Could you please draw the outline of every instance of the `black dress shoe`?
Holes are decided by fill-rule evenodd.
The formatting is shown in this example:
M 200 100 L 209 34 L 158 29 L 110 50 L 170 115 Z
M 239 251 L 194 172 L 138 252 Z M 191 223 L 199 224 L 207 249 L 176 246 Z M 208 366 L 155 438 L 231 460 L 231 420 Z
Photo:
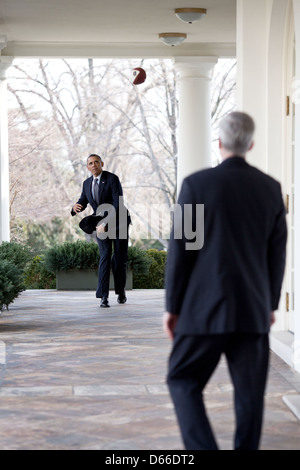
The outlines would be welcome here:
M 109 302 L 107 297 L 103 297 L 101 301 L 100 306 L 102 308 L 110 308 Z
M 117 300 L 119 304 L 125 304 L 127 300 L 127 298 L 125 292 L 121 294 L 120 293 Z

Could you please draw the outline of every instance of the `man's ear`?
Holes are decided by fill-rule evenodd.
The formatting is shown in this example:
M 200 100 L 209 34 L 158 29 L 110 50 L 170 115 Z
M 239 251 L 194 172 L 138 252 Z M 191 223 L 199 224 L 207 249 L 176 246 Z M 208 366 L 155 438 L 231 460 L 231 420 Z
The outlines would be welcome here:
M 255 142 L 253 141 L 250 146 L 249 149 L 250 152 L 254 147 L 255 145 Z

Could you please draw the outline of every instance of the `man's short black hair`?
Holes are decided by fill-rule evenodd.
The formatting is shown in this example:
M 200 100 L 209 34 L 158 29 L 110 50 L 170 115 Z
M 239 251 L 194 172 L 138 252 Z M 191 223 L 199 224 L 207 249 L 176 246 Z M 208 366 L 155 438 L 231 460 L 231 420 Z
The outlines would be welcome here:
M 87 163 L 89 159 L 89 158 L 93 157 L 97 157 L 100 161 L 101 162 L 103 162 L 101 157 L 99 155 L 95 154 L 93 154 L 89 155 L 89 157 L 87 159 Z

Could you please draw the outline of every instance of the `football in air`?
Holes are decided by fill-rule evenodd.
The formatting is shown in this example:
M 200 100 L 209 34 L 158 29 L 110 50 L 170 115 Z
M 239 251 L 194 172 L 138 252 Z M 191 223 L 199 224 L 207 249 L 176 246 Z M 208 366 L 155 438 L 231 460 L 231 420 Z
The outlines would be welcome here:
M 132 75 L 131 80 L 133 85 L 139 85 L 145 82 L 147 76 L 145 71 L 143 68 L 137 67 L 132 70 Z

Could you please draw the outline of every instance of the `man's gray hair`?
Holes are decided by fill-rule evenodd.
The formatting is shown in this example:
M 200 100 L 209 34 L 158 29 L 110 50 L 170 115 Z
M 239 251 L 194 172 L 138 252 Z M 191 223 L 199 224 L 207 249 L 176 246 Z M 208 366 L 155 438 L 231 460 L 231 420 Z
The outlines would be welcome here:
M 255 130 L 255 125 L 254 121 L 248 114 L 240 112 L 232 112 L 223 119 L 220 124 L 220 130 L 219 134 L 220 140 L 222 144 L 225 149 L 232 152 L 238 156 L 241 155 L 245 155 L 250 148 L 253 141 L 253 137 Z

